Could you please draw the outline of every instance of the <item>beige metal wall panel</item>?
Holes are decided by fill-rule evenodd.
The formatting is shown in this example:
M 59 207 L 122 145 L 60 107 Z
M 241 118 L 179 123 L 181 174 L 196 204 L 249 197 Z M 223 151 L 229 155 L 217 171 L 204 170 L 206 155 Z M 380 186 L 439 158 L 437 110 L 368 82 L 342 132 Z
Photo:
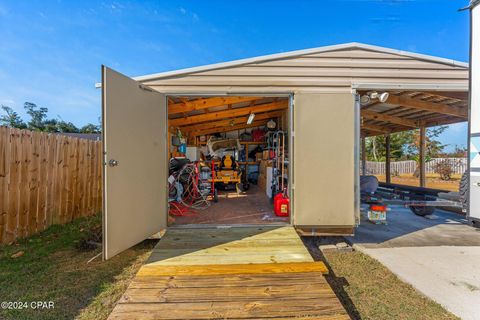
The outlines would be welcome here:
M 352 73 L 352 76 L 337 77 L 327 76 L 294 76 L 290 75 L 280 76 L 267 76 L 263 75 L 241 76 L 197 76 L 193 75 L 188 77 L 161 81 L 163 85 L 202 86 L 208 87 L 213 86 L 251 86 L 266 87 L 270 86 L 274 87 L 307 86 L 350 86 L 356 83 L 381 83 L 396 84 L 400 83 L 419 84 L 427 84 L 425 83 L 438 84 L 445 83 L 457 85 L 468 84 L 468 80 L 455 78 L 446 80 L 435 78 L 407 78 L 405 82 L 400 81 L 406 78 L 394 78 L 368 77 L 354 77 Z M 155 82 L 153 83 L 147 83 L 147 85 L 154 86 L 158 84 Z
M 347 91 L 353 84 L 364 84 L 379 83 L 396 85 L 401 84 L 436 85 L 451 85 L 468 86 L 468 68 L 452 64 L 424 60 L 391 53 L 376 52 L 363 49 L 350 49 L 297 56 L 292 58 L 284 58 L 261 62 L 252 63 L 231 67 L 204 71 L 183 75 L 179 75 L 143 81 L 157 90 L 163 90 L 167 92 L 240 92 L 336 92 Z
M 356 119 L 354 94 L 295 94 L 294 101 L 294 156 L 293 160 L 294 170 L 294 197 L 295 201 L 294 222 L 295 226 L 353 226 L 355 222 L 355 148 L 355 123 Z
M 166 227 L 167 216 L 166 207 L 167 192 L 166 125 L 166 99 L 164 95 L 148 88 L 144 89 L 139 83 L 119 73 L 104 67 L 102 71 L 103 77 L 102 91 L 103 97 L 103 123 L 105 160 L 107 164 L 104 169 L 103 255 L 105 260 L 140 242 Z M 117 166 L 108 166 L 110 160 L 119 161 Z
M 417 71 L 407 68 L 399 68 L 392 65 L 387 68 L 376 70 L 372 68 L 340 67 L 320 68 L 307 68 L 295 66 L 289 66 L 278 68 L 259 66 L 251 66 L 238 68 L 235 72 L 235 76 L 254 76 L 261 72 L 263 76 L 284 76 L 286 73 L 292 77 L 310 76 L 308 77 L 370 77 L 391 78 L 393 73 L 398 78 L 414 78 L 419 76 Z M 431 78 L 436 79 L 441 78 L 462 79 L 466 78 L 464 70 L 456 69 L 448 70 L 427 70 L 420 75 L 424 78 Z M 213 76 L 219 76 L 230 77 L 231 70 L 223 69 L 225 70 L 217 70 L 209 72 L 208 75 Z M 203 76 L 200 73 L 197 77 Z
M 257 95 L 262 94 L 273 94 L 299 92 L 324 93 L 347 93 L 352 92 L 351 86 L 336 87 L 324 86 L 326 87 L 316 86 L 305 86 L 301 87 L 291 86 L 267 86 L 263 87 L 255 86 L 224 86 L 220 85 L 212 86 L 185 86 L 181 85 L 175 86 L 164 85 L 166 86 L 148 85 L 157 91 L 172 94 L 184 94 L 209 95 L 231 93 L 232 95 L 245 94 L 253 94 Z
M 316 57 L 304 56 L 298 58 L 292 59 L 278 60 L 267 62 L 247 65 L 250 66 L 277 67 L 293 66 L 291 67 L 311 67 L 313 63 L 315 67 L 334 67 L 357 68 L 388 68 L 411 69 L 423 69 L 446 70 L 461 70 L 465 71 L 465 68 L 461 67 L 411 59 L 400 59 L 393 57 L 390 59 L 364 59 L 328 57 Z

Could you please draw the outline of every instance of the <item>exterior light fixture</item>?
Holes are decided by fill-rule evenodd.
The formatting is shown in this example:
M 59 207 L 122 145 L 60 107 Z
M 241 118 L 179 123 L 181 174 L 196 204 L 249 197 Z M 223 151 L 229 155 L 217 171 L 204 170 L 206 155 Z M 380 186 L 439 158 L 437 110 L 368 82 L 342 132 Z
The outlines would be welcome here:
M 371 98 L 367 95 L 363 95 L 360 97 L 360 101 L 361 105 L 366 105 L 370 103 L 371 102 Z
M 368 93 L 369 97 L 372 99 L 378 99 L 381 103 L 386 102 L 389 96 L 389 93 L 387 92 L 379 93 L 375 91 Z
M 386 102 L 389 96 L 389 93 L 387 92 L 379 93 L 376 91 L 371 91 L 373 92 L 369 92 L 365 95 L 361 96 L 360 101 L 360 102 L 362 105 L 366 105 L 370 103 L 371 101 L 376 99 L 380 102 L 382 103 Z

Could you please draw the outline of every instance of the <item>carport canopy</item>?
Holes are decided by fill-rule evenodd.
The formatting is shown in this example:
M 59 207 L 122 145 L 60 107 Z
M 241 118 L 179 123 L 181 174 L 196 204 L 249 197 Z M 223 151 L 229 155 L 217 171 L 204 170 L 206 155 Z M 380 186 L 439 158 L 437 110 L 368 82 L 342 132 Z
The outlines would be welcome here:
M 430 127 L 450 124 L 468 121 L 468 91 L 387 91 L 389 95 L 388 99 L 383 103 L 377 100 L 361 106 L 362 168 L 362 174 L 366 174 L 366 165 L 365 138 L 371 136 L 385 135 L 386 153 L 386 183 L 391 183 L 390 160 L 390 133 L 419 129 L 420 131 L 419 160 L 420 168 L 419 185 L 424 188 L 426 184 L 425 166 L 426 144 L 426 128 Z M 359 90 L 358 93 L 364 95 L 372 91 L 383 91 L 381 90 Z

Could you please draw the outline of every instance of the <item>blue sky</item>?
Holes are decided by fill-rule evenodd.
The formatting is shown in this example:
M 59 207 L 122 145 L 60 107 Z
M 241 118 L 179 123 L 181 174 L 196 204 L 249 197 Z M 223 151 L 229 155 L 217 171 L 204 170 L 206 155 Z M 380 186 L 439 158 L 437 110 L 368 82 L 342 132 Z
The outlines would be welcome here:
M 100 65 L 104 64 L 130 76 L 152 73 L 267 54 L 354 41 L 428 54 L 464 61 L 468 61 L 468 12 L 457 12 L 459 8 L 467 4 L 468 0 L 415 0 L 259 1 L 19 1 L 0 1 L 0 104 L 9 105 L 23 115 L 23 102 L 28 101 L 49 108 L 50 114 L 81 125 L 90 122 L 98 123 L 100 112 L 100 93 L 93 85 L 100 80 Z M 444 143 L 466 145 L 466 125 L 452 125 L 442 137 Z

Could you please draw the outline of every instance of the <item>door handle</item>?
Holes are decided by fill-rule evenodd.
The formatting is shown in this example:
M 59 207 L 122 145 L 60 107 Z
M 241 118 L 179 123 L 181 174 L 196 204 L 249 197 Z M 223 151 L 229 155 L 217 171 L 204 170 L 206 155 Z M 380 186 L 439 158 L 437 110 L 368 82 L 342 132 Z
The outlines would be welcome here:
M 118 161 L 114 159 L 110 159 L 108 164 L 109 164 L 110 167 L 114 167 L 119 165 L 119 162 Z

